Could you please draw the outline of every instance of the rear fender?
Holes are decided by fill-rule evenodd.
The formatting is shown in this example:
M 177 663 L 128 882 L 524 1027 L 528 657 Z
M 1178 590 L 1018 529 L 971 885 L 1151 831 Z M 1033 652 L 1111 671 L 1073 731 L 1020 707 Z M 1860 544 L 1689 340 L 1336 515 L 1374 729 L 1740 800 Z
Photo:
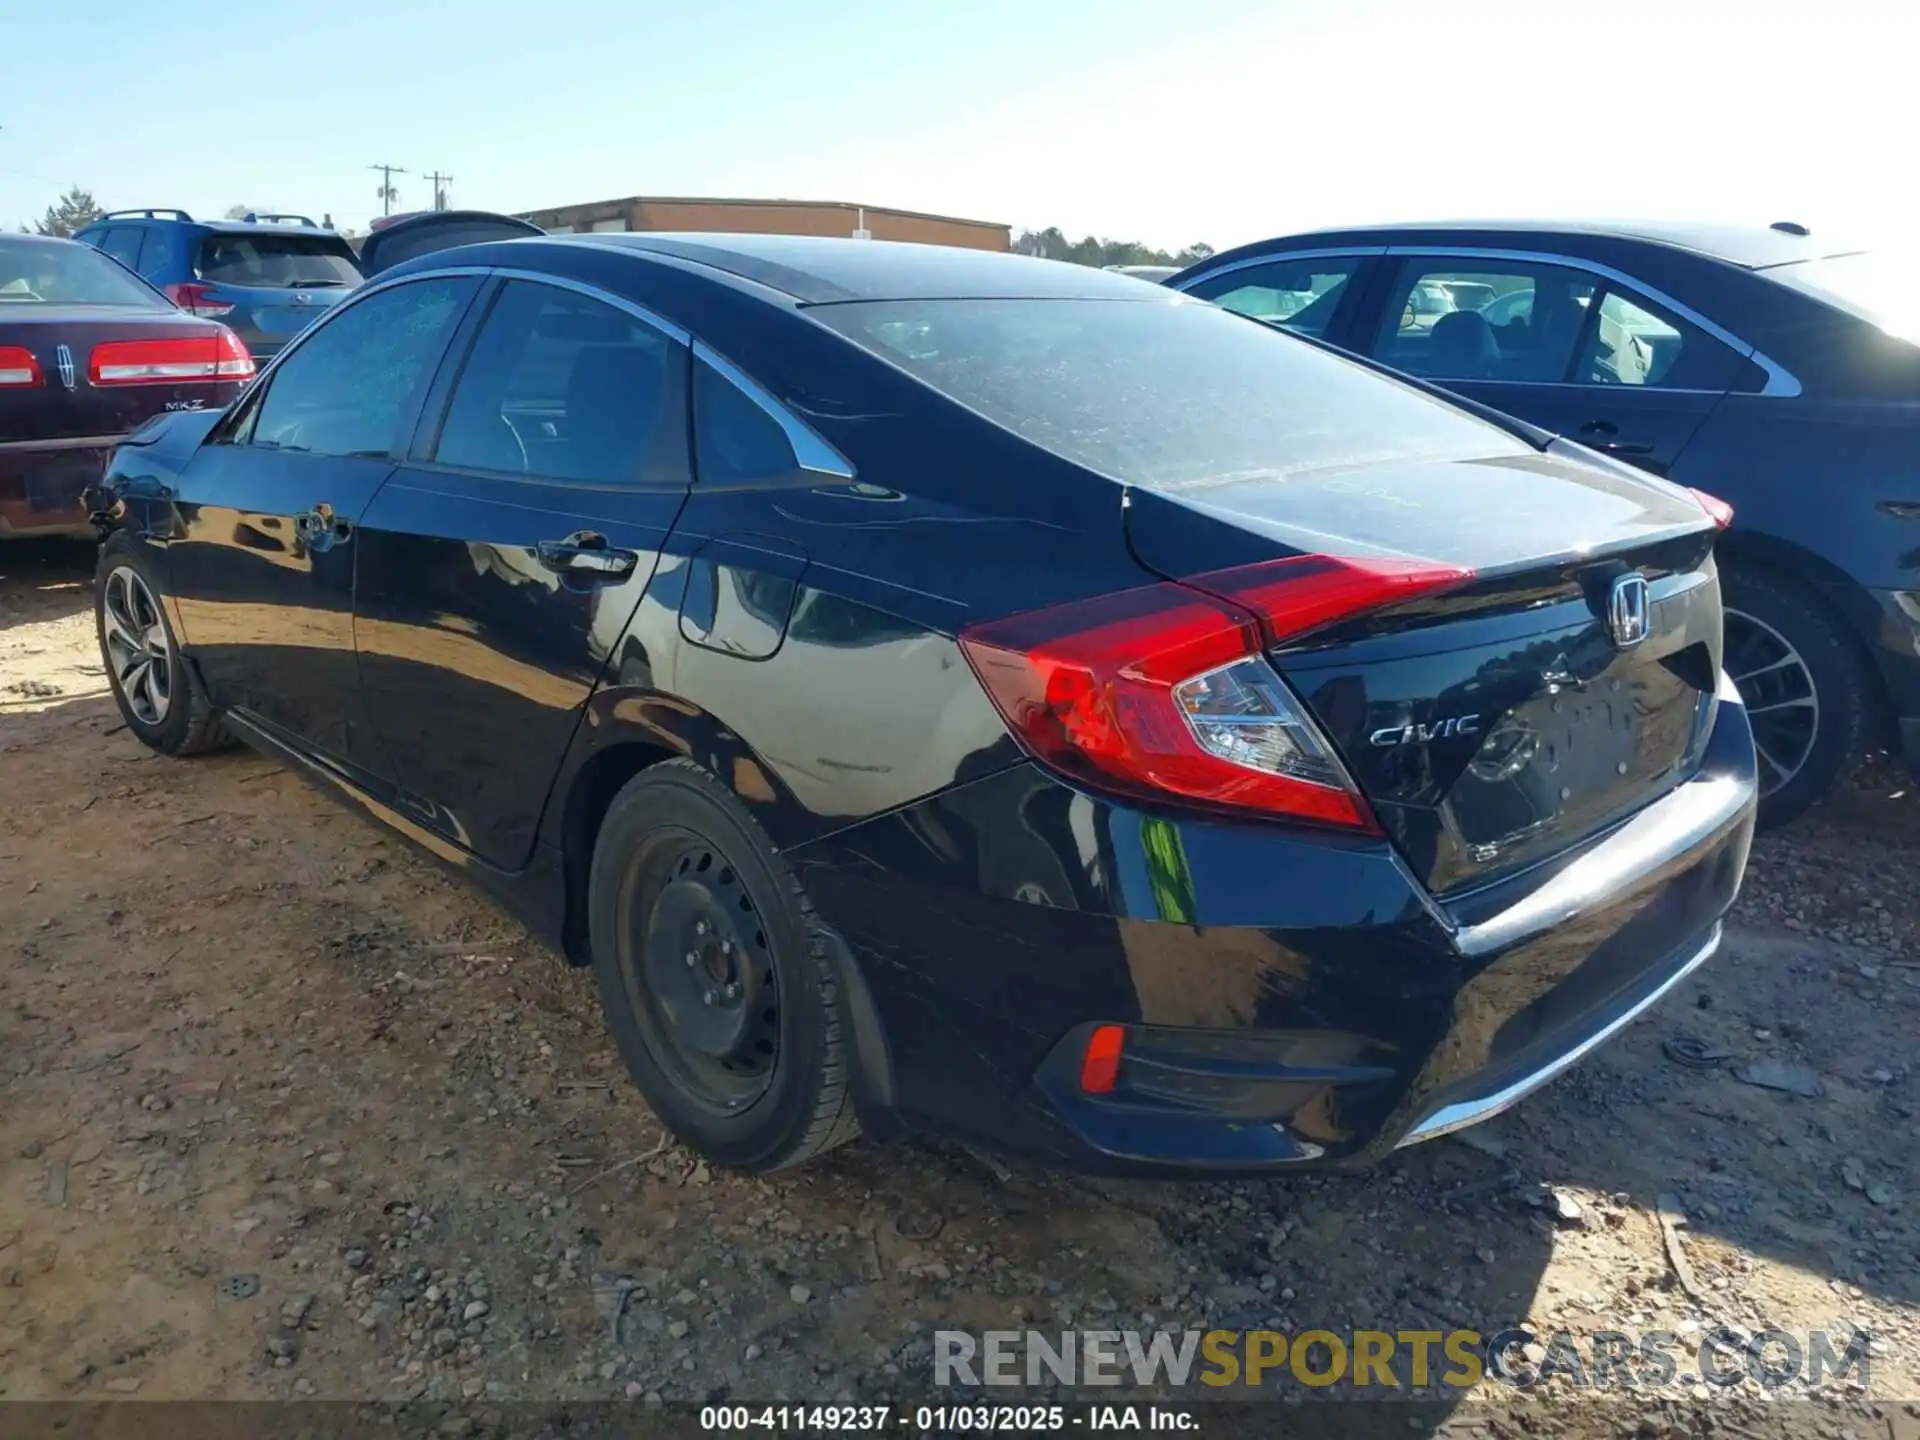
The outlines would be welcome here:
M 604 684 L 593 693 L 558 776 L 543 824 L 543 839 L 549 844 L 562 844 L 567 797 L 604 752 L 621 748 L 651 750 L 657 759 L 681 757 L 693 760 L 728 789 L 769 835 L 776 846 L 783 849 L 809 828 L 807 814 L 774 769 L 722 721 L 687 700 L 642 685 L 617 683 Z
M 149 418 L 113 451 L 101 480 L 83 492 L 90 519 L 103 542 L 118 532 L 134 536 L 146 547 L 161 582 L 160 600 L 172 631 L 185 653 L 191 644 L 173 592 L 168 542 L 183 531 L 178 508 L 181 473 L 225 411 L 170 412 Z

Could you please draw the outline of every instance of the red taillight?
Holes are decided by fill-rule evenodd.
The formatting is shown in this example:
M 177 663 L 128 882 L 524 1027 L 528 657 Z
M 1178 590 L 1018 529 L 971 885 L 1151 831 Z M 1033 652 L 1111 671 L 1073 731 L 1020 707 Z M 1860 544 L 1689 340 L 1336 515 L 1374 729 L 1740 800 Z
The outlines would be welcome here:
M 1326 741 L 1262 655 L 1266 648 L 1346 618 L 1466 581 L 1472 573 L 1427 562 L 1302 556 L 1148 586 L 968 627 L 959 640 L 982 684 L 1014 734 L 1035 757 L 1071 778 L 1105 789 L 1148 798 L 1171 798 L 1376 832 L 1379 827 Z
M 37 359 L 31 351 L 19 346 L 0 346 L 0 388 L 23 388 L 39 386 L 43 381 L 43 372 Z
M 1109 1094 L 1115 1089 L 1124 1040 L 1124 1028 L 1118 1025 L 1102 1025 L 1095 1028 L 1088 1039 L 1081 1064 L 1080 1087 L 1086 1094 Z
M 1412 558 L 1305 555 L 1194 576 L 1184 583 L 1247 606 L 1262 620 L 1267 645 L 1287 643 L 1334 623 L 1466 583 L 1474 577 L 1470 569 Z
M 1697 489 L 1689 489 L 1689 492 L 1705 511 L 1719 529 L 1724 530 L 1730 526 L 1734 517 L 1734 509 L 1729 503 L 1715 496 Z
M 226 315 L 234 309 L 234 304 L 213 299 L 211 295 L 212 287 L 202 282 L 185 282 L 166 285 L 163 293 L 178 307 L 200 316 L 212 318 Z
M 96 387 L 149 384 L 169 384 L 249 379 L 256 372 L 252 358 L 234 333 L 222 326 L 212 335 L 104 342 L 93 349 L 90 359 L 89 378 Z

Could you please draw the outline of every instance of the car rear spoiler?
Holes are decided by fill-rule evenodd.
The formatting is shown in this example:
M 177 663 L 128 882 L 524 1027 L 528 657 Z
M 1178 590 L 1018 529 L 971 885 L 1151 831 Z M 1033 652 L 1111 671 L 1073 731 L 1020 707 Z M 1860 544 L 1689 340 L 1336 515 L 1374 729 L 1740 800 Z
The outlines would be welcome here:
M 361 244 L 359 252 L 361 270 L 368 279 L 402 262 L 441 250 L 467 245 L 545 234 L 540 228 L 516 217 L 474 210 L 428 211 L 398 219 L 373 230 Z

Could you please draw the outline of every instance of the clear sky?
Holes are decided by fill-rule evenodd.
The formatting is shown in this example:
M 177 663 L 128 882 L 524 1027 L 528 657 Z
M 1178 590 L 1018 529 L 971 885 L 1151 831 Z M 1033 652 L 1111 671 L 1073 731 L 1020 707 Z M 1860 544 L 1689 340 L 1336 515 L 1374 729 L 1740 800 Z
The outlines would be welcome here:
M 1794 220 L 1852 235 L 1920 222 L 1914 143 L 1920 119 L 1920 6 L 1908 0 L 1720 4 L 1720 0 L 1159 0 L 441 0 L 0 0 L 0 223 L 15 227 L 79 182 L 104 205 L 171 204 L 214 215 L 237 203 L 362 223 L 378 211 L 376 161 L 401 165 L 399 209 L 429 204 L 425 171 L 451 172 L 454 204 L 509 211 L 636 194 L 824 199 L 906 207 L 1174 246 L 1201 239 L 1216 245 L 1348 221 L 1524 214 Z

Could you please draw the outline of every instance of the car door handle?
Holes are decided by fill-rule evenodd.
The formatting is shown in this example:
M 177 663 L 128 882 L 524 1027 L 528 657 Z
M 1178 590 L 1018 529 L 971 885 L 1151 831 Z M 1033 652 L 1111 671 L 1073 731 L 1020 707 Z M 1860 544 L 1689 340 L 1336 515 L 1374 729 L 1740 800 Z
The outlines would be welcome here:
M 1622 456 L 1646 455 L 1652 452 L 1653 446 L 1646 442 L 1617 440 L 1618 426 L 1607 420 L 1590 420 L 1580 427 L 1579 432 L 1582 442 L 1609 455 Z
M 633 573 L 638 564 L 638 555 L 633 551 L 609 547 L 604 536 L 591 532 L 577 532 L 563 540 L 538 542 L 536 549 L 540 561 L 545 568 L 558 573 L 599 578 L 622 578 Z

